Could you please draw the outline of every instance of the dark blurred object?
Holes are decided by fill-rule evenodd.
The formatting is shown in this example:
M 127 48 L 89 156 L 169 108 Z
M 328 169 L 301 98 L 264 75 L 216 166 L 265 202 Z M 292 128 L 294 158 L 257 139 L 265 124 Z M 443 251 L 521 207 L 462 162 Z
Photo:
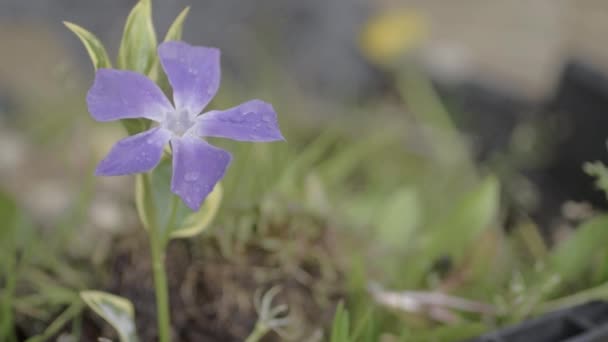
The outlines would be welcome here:
M 583 163 L 593 161 L 608 163 L 608 151 L 606 145 L 608 134 L 608 78 L 600 71 L 589 64 L 573 58 L 565 66 L 553 95 L 543 103 L 535 103 L 518 94 L 475 80 L 451 84 L 436 82 L 438 92 L 452 113 L 457 124 L 473 141 L 475 159 L 483 163 L 496 154 L 505 155 L 508 163 L 515 163 L 508 154 L 518 138 L 514 133 L 519 124 L 527 122 L 534 131 L 535 144 L 528 146 L 529 152 L 534 158 L 527 164 L 517 160 L 516 172 L 526 177 L 538 191 L 538 200 L 535 206 L 524 208 L 544 230 L 549 230 L 560 221 L 562 205 L 567 201 L 588 202 L 595 208 L 608 208 L 605 195 L 595 187 L 593 178 L 583 172 Z
M 526 321 L 518 325 L 509 327 L 468 341 L 470 342 L 589 342 L 608 341 L 608 302 L 602 301 L 594 301 L 582 305 L 553 312 L 537 318 Z
M 557 136 L 554 157 L 543 167 L 531 172 L 531 177 L 547 191 L 543 197 L 543 210 L 548 210 L 568 200 L 589 202 L 595 207 L 608 209 L 605 195 L 595 187 L 593 178 L 584 173 L 582 166 L 584 162 L 597 161 L 608 163 L 608 151 L 606 145 L 606 141 L 608 137 L 608 78 L 596 68 L 584 62 L 575 60 L 566 65 L 554 96 L 544 108 L 543 115 L 547 120 L 558 118 Z
M 434 82 L 435 88 L 454 118 L 456 124 L 472 141 L 473 153 L 476 160 L 485 161 L 495 152 L 506 148 L 510 142 L 511 136 L 516 125 L 526 119 L 527 114 L 534 111 L 538 105 L 511 90 L 504 89 L 494 84 L 480 80 L 472 79 L 459 82 Z

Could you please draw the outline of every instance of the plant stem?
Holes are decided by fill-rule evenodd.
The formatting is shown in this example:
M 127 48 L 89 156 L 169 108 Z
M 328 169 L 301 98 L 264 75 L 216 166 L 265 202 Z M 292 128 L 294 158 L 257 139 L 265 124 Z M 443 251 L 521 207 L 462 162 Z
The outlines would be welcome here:
M 175 227 L 174 228 L 176 218 L 177 208 L 179 200 L 178 196 L 174 195 L 171 196 L 170 211 L 169 217 L 167 223 L 167 224 L 164 231 L 163 232 L 163 238 L 165 239 L 169 239 L 172 231 Z
M 157 309 L 157 320 L 159 339 L 160 342 L 170 342 L 170 329 L 169 304 L 167 280 L 164 265 L 164 260 L 165 254 L 163 250 L 163 243 L 158 238 L 158 232 L 151 232 L 150 236 L 153 272 L 154 276 L 154 281 Z
M 170 322 L 169 301 L 167 279 L 164 264 L 166 240 L 163 232 L 159 228 L 156 215 L 152 188 L 149 174 L 143 174 L 146 197 L 147 216 L 150 244 L 155 291 L 157 310 L 157 323 L 159 342 L 170 342 Z
M 258 323 L 255 327 L 253 332 L 249 335 L 245 341 L 246 342 L 257 342 L 269 332 L 269 329 L 263 324 Z

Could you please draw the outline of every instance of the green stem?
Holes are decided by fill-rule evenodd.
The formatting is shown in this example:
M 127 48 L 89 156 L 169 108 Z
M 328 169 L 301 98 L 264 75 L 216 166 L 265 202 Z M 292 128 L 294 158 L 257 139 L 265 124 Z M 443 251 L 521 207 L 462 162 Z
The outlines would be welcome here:
M 159 342 L 170 342 L 170 322 L 169 301 L 167 279 L 164 264 L 166 240 L 163 233 L 159 228 L 155 211 L 153 193 L 149 174 L 143 174 L 146 198 L 145 199 L 148 210 L 146 211 L 149 231 L 150 245 L 152 261 L 157 310 L 157 319 Z
M 255 327 L 253 332 L 249 335 L 245 341 L 246 342 L 257 342 L 269 332 L 269 329 L 263 324 L 259 324 L 258 322 Z
M 179 200 L 178 196 L 172 194 L 171 199 L 170 208 L 170 212 L 166 227 L 163 234 L 165 240 L 169 238 L 172 231 L 175 227 L 174 227 L 176 220 L 177 207 L 178 207 Z

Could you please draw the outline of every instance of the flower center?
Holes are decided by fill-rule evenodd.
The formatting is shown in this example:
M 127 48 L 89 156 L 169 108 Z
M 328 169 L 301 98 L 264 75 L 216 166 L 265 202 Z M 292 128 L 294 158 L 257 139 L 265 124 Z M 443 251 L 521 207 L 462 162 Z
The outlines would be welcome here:
M 187 110 L 183 110 L 167 113 L 164 122 L 162 123 L 162 127 L 169 130 L 178 136 L 182 136 L 188 129 L 194 125 L 194 118 L 189 114 Z

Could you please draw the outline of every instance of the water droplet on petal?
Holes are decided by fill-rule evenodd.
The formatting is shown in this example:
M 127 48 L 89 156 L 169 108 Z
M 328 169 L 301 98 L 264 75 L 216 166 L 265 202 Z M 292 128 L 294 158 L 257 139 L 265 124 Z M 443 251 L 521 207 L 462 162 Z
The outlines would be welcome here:
M 199 172 L 193 171 L 189 171 L 191 172 L 186 172 L 184 176 L 185 181 L 191 182 L 196 181 L 199 177 Z

